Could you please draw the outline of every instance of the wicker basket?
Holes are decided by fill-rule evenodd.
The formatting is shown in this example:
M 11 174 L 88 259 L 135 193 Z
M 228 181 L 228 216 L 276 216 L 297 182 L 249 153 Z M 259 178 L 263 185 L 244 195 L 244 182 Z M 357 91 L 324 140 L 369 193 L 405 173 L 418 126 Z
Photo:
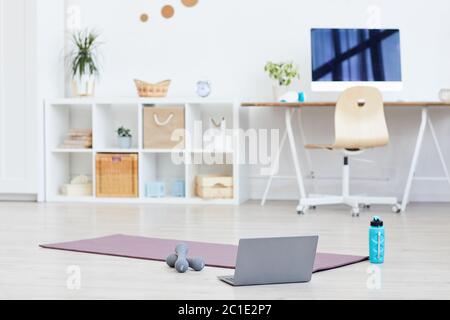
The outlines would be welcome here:
M 138 197 L 138 154 L 98 154 L 96 157 L 96 189 L 97 197 L 125 197 L 134 198 Z
M 137 88 L 138 94 L 141 97 L 166 97 L 171 83 L 171 80 L 162 81 L 162 82 L 154 84 L 149 83 L 139 80 L 134 80 L 135 83 Z

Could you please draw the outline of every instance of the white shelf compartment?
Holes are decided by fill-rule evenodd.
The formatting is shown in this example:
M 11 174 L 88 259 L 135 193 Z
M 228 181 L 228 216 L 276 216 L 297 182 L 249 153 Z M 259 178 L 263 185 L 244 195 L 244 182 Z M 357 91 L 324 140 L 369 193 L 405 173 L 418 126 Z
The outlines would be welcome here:
M 219 164 L 214 164 L 214 158 L 204 158 L 205 154 L 190 154 L 190 161 L 187 167 L 187 195 L 189 198 L 203 200 L 198 198 L 196 194 L 196 177 L 199 175 L 207 175 L 211 174 L 216 175 L 231 176 L 236 178 L 234 170 L 234 164 L 226 161 L 227 154 L 220 154 L 217 156 L 221 156 Z M 237 188 L 236 189 L 237 183 L 235 178 L 234 185 L 234 199 L 224 199 L 221 201 L 232 201 L 238 199 Z
M 45 117 L 46 125 L 46 147 L 47 149 L 74 151 L 73 149 L 59 149 L 67 137 L 67 135 L 71 129 L 92 129 L 93 125 L 93 110 L 92 105 L 80 104 L 70 105 L 57 104 L 53 105 L 47 105 Z
M 94 134 L 95 138 L 94 145 L 94 149 L 115 152 L 119 149 L 117 134 L 117 129 L 122 126 L 131 130 L 132 138 L 132 145 L 131 150 L 124 149 L 120 149 L 120 152 L 136 152 L 140 146 L 140 120 L 139 113 L 140 107 L 136 104 L 117 104 L 95 103 L 94 106 Z
M 77 176 L 84 175 L 88 177 L 92 183 L 94 179 L 93 174 L 93 153 L 84 153 L 62 152 L 60 153 L 51 153 L 46 160 L 48 165 L 47 170 L 50 170 L 50 174 L 48 174 L 46 183 L 47 189 L 46 195 L 49 200 L 58 198 L 65 199 L 70 199 L 71 197 L 61 195 L 60 190 L 62 186 L 71 182 L 71 180 Z M 90 196 L 86 197 L 76 197 L 76 199 L 81 199 L 85 200 L 88 198 L 94 198 L 94 193 Z
M 185 162 L 186 153 L 182 152 L 178 153 L 156 153 L 142 152 L 140 155 L 140 193 L 141 199 L 162 199 L 160 198 L 147 198 L 145 192 L 145 184 L 152 182 L 161 182 L 165 184 L 166 194 L 164 198 L 168 198 L 170 200 L 185 199 L 186 195 L 181 198 L 174 197 L 172 194 L 172 186 L 175 181 L 183 181 L 185 190 L 186 190 L 186 160 Z
M 234 129 L 238 128 L 238 124 L 234 115 L 236 111 L 233 104 L 228 103 L 210 103 L 206 102 L 202 103 L 197 103 L 194 102 L 187 104 L 186 128 L 190 135 L 190 140 L 187 141 L 187 150 L 204 150 L 203 139 L 205 132 L 211 128 L 211 119 L 218 123 L 225 119 L 226 123 L 226 129 Z M 220 150 L 225 152 L 231 150 Z

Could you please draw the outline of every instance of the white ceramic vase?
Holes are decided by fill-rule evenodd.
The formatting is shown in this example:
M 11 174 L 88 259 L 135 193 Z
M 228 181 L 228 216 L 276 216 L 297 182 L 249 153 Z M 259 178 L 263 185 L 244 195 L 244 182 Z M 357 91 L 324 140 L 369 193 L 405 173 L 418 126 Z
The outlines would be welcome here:
M 441 89 L 439 93 L 439 97 L 442 102 L 450 102 L 450 89 Z
M 72 79 L 72 92 L 73 96 L 80 97 L 91 97 L 95 95 L 95 91 L 96 77 L 93 75 L 84 75 L 80 77 L 78 77 L 78 76 Z
M 289 91 L 289 87 L 283 86 L 281 86 L 277 83 L 279 82 L 274 82 L 272 87 L 273 89 L 273 95 L 274 101 L 279 101 L 279 98 L 285 94 L 285 93 Z

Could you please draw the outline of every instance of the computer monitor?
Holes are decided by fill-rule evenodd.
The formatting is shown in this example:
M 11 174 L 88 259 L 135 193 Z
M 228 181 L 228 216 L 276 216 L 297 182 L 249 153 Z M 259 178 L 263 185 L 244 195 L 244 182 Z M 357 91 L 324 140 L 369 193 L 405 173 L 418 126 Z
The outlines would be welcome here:
M 396 29 L 311 29 L 312 59 L 312 91 L 342 91 L 352 86 L 361 85 L 368 85 L 376 87 L 384 91 L 399 91 L 403 89 L 401 63 L 400 40 L 400 31 Z

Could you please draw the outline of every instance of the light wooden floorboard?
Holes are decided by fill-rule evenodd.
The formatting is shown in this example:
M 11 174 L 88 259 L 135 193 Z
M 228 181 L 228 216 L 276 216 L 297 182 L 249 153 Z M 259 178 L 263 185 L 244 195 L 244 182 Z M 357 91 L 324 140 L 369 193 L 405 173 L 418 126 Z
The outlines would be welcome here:
M 0 299 L 414 299 L 450 299 L 450 204 L 412 205 L 406 214 L 399 215 L 393 214 L 386 208 L 374 208 L 369 212 L 364 212 L 360 218 L 352 218 L 348 210 L 342 207 L 321 208 L 304 216 L 296 215 L 294 202 L 271 202 L 263 208 L 253 201 L 239 207 L 113 205 L 73 204 L 0 203 Z M 381 266 L 381 289 L 375 290 L 367 288 L 369 262 L 315 274 L 311 283 L 234 288 L 217 281 L 217 275 L 230 275 L 230 270 L 208 268 L 200 273 L 177 274 L 163 263 L 122 258 L 42 249 L 37 246 L 41 243 L 60 242 L 120 233 L 125 234 L 236 244 L 240 238 L 302 235 L 319 234 L 319 251 L 363 255 L 367 254 L 368 228 L 370 217 L 375 214 L 381 215 L 385 220 L 387 232 L 387 248 L 386 263 Z M 82 281 L 80 290 L 68 290 L 66 283 L 67 279 L 66 268 L 71 265 L 81 266 Z

